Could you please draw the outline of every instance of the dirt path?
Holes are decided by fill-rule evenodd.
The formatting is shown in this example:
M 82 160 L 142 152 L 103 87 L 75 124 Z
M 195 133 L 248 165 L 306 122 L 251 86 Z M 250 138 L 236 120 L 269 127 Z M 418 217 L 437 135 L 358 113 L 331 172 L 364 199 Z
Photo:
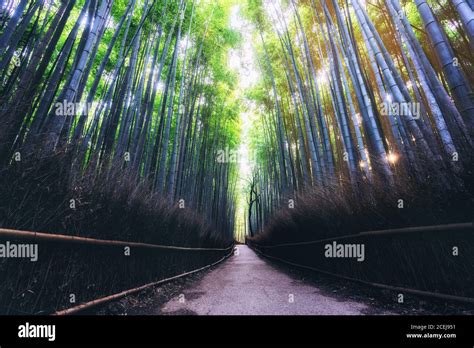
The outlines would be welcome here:
M 232 257 L 219 267 L 208 273 L 201 279 L 182 289 L 182 293 L 167 302 L 154 312 L 158 314 L 234 315 L 347 315 L 357 315 L 378 312 L 366 304 L 355 301 L 342 299 L 340 295 L 327 294 L 315 286 L 293 278 L 289 275 L 282 272 L 258 256 L 248 246 L 239 246 L 239 254 Z M 390 314 L 387 312 L 381 311 L 377 314 Z

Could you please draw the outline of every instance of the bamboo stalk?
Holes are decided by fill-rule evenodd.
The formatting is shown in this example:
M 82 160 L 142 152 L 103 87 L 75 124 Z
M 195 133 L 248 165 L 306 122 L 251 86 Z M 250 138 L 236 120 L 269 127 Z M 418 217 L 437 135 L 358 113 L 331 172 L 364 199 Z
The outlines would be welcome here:
M 362 232 L 357 234 L 347 235 L 332 238 L 328 238 L 312 241 L 299 242 L 289 243 L 284 243 L 272 245 L 261 245 L 257 243 L 251 242 L 253 244 L 259 247 L 268 249 L 281 247 L 292 246 L 307 245 L 320 243 L 324 242 L 341 240 L 345 239 L 358 238 L 366 236 L 391 235 L 407 233 L 433 232 L 438 231 L 468 230 L 473 229 L 473 222 L 463 223 L 427 226 L 411 227 L 394 229 L 380 230 Z
M 54 242 L 71 243 L 91 245 L 112 246 L 123 246 L 140 248 L 173 250 L 188 251 L 226 251 L 233 247 L 233 245 L 226 248 L 197 248 L 161 245 L 136 242 L 132 242 L 111 240 L 105 240 L 90 238 L 57 234 L 17 230 L 0 228 L 0 239 L 5 237 L 19 239 L 36 240 L 48 242 Z
M 216 265 L 223 261 L 229 257 L 233 254 L 233 249 L 231 252 L 219 260 L 213 263 L 192 271 L 187 272 L 168 278 L 158 281 L 150 283 L 131 289 L 123 291 L 118 293 L 94 300 L 81 304 L 71 308 L 55 312 L 53 315 L 61 316 L 74 314 L 79 312 L 113 300 L 119 299 L 131 294 L 139 292 L 150 287 L 163 284 L 179 278 L 187 276 L 201 271 Z
M 322 270 L 316 268 L 295 263 L 276 257 L 268 255 L 256 249 L 252 249 L 259 254 L 265 257 L 272 259 L 294 266 L 318 272 L 336 277 L 343 279 L 360 283 L 371 286 L 390 290 L 403 292 L 421 296 L 431 297 L 446 300 L 456 301 L 474 304 L 474 298 L 446 294 L 401 287 L 394 286 L 378 283 L 371 282 L 338 274 Z

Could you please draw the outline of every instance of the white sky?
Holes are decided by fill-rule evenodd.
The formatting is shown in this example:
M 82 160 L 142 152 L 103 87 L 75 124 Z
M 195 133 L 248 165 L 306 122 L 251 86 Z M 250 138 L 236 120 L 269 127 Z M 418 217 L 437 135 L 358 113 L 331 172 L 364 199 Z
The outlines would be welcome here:
M 256 60 L 255 51 L 252 42 L 252 33 L 255 29 L 251 23 L 244 18 L 241 13 L 241 9 L 240 5 L 236 5 L 231 9 L 230 22 L 230 28 L 239 32 L 242 36 L 242 42 L 241 46 L 235 49 L 231 49 L 229 53 L 229 67 L 237 72 L 239 92 L 241 98 L 244 98 L 243 93 L 246 89 L 253 87 L 257 83 L 260 78 L 259 72 L 256 66 Z M 252 103 L 245 99 L 241 102 L 246 106 L 240 115 L 242 123 L 241 144 L 239 151 L 239 172 L 243 179 L 249 179 L 252 170 L 250 161 L 248 144 L 249 140 L 249 132 L 251 125 L 250 119 L 252 114 Z
M 255 104 L 245 98 L 244 93 L 246 89 L 251 88 L 256 85 L 260 78 L 260 74 L 256 64 L 257 60 L 252 42 L 253 42 L 252 33 L 255 29 L 251 23 L 242 17 L 240 5 L 236 5 L 231 9 L 230 22 L 230 28 L 239 32 L 242 36 L 242 42 L 240 47 L 230 50 L 228 60 L 229 67 L 237 73 L 238 83 L 238 97 L 242 98 L 241 102 L 244 107 L 240 115 L 241 123 L 241 144 L 239 148 L 239 156 L 238 160 L 239 172 L 239 181 L 238 185 L 240 194 L 238 200 L 238 209 L 236 225 L 236 238 L 240 240 L 244 239 L 244 227 L 246 223 L 244 217 L 246 204 L 245 202 L 247 198 L 241 190 L 247 186 L 247 182 L 250 178 L 253 170 L 252 157 L 249 148 L 249 135 L 252 125 L 252 120 L 255 113 Z
M 255 28 L 250 22 L 243 18 L 240 12 L 240 5 L 236 5 L 231 9 L 230 22 L 230 28 L 240 32 L 242 36 L 242 43 L 240 48 L 236 49 L 231 49 L 229 53 L 229 66 L 238 72 L 239 76 L 239 88 L 244 89 L 254 86 L 260 78 L 259 71 L 257 70 L 255 65 L 256 59 L 252 42 L 252 32 Z

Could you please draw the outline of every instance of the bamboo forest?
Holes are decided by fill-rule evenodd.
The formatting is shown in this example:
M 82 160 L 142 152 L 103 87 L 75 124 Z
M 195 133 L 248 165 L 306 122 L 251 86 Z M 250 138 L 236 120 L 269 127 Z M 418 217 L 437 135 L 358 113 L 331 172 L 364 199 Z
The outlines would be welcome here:
M 472 222 L 474 151 L 474 0 L 1 0 L 0 15 L 0 229 L 13 240 L 30 231 L 47 234 L 39 252 L 41 263 L 35 269 L 27 262 L 10 260 L 0 263 L 0 272 L 5 280 L 0 286 L 0 313 L 50 313 L 70 307 L 70 292 L 86 301 L 215 262 L 236 242 L 259 246 L 306 242 L 376 230 Z M 66 247 L 58 249 L 46 241 L 52 235 L 164 245 L 181 248 L 215 248 L 210 253 L 175 255 L 172 250 L 157 255 L 145 250 L 140 258 L 120 259 L 104 245 L 80 258 Z M 441 284 L 435 289 L 458 296 L 473 296 L 457 272 L 448 286 Z M 428 278 L 404 287 L 432 288 Z M 416 250 L 404 253 L 407 264 L 416 261 Z M 111 274 L 91 271 L 105 265 Z M 364 271 L 348 269 L 344 272 L 364 276 Z M 391 257 L 379 249 L 379 261 Z M 34 290 L 19 298 L 22 288 Z M 389 250 L 406 250 L 398 243 Z M 83 282 L 94 285 L 76 290 Z M 146 267 L 156 261 L 161 267 Z M 400 282 L 407 277 L 397 272 Z M 107 264 L 111 256 L 118 262 Z

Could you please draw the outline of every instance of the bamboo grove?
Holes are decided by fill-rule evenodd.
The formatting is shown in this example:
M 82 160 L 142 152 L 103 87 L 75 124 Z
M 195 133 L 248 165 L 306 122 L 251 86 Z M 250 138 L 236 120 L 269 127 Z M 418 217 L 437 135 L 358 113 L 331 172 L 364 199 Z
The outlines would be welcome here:
M 238 107 L 231 98 L 234 78 L 224 63 L 227 50 L 239 42 L 239 34 L 227 29 L 228 15 L 227 7 L 212 1 L 186 0 L 2 0 L 0 19 L 0 120 L 0 161 L 3 168 L 20 159 L 32 156 L 43 157 L 66 151 L 72 159 L 69 168 L 77 179 L 84 173 L 105 173 L 115 170 L 131 172 L 137 183 L 146 182 L 152 191 L 159 194 L 171 205 L 181 205 L 198 212 L 220 232 L 232 236 L 234 208 L 235 166 L 231 163 L 219 163 L 214 159 L 217 149 L 236 147 Z
M 464 186 L 461 177 L 472 162 L 474 125 L 474 99 L 472 89 L 474 81 L 474 3 L 470 0 L 429 1 L 375 0 L 292 0 L 286 1 L 252 0 L 245 9 L 255 26 L 255 43 L 262 80 L 248 95 L 258 105 L 264 136 L 253 143 L 259 156 L 251 185 L 249 216 L 251 233 L 261 229 L 276 210 L 286 207 L 289 201 L 315 187 L 333 196 L 338 194 L 337 187 L 349 184 L 359 195 L 370 196 L 371 189 L 378 187 L 386 191 L 409 180 L 415 183 L 431 182 L 447 191 Z

